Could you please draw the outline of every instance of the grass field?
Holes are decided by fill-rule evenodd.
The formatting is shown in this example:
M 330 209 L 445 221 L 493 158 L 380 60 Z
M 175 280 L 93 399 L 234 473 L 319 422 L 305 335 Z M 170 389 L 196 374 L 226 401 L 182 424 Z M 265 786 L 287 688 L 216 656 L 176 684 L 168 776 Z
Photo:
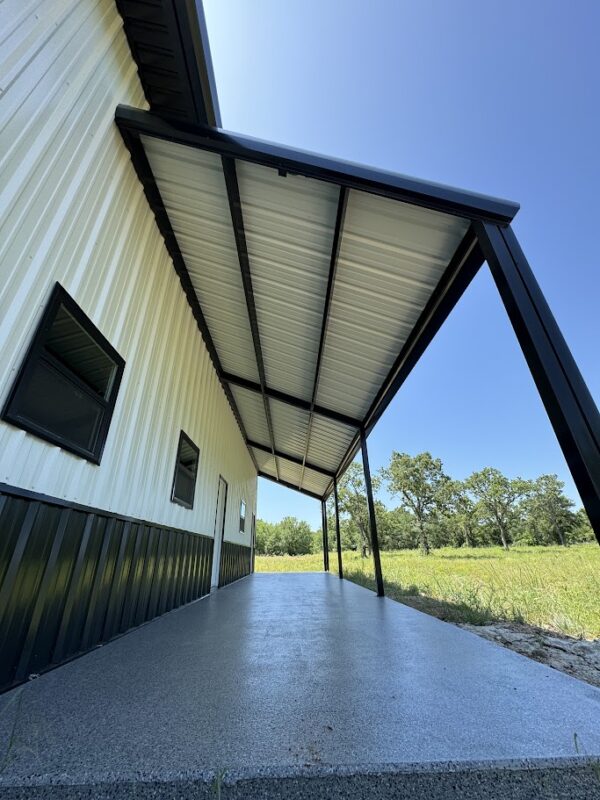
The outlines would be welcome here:
M 594 543 L 567 547 L 515 547 L 506 552 L 499 548 L 455 549 L 449 548 L 439 549 L 426 558 L 416 551 L 382 552 L 382 568 L 387 596 L 449 621 L 479 624 L 500 620 L 523 622 L 570 635 L 588 638 L 600 638 L 600 548 Z M 256 556 L 256 572 L 322 571 L 322 554 L 304 556 Z M 344 576 L 368 588 L 374 589 L 372 558 L 363 559 L 355 552 L 343 552 Z M 337 554 L 330 553 L 331 571 L 337 574 Z

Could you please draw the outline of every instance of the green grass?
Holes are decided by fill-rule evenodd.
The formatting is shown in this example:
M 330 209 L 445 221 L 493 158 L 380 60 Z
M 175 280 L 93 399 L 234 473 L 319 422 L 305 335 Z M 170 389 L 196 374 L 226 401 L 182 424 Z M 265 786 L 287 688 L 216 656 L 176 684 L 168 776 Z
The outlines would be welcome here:
M 382 553 L 382 567 L 387 596 L 448 621 L 480 624 L 500 620 L 523 622 L 573 636 L 588 638 L 600 637 L 600 548 L 593 543 L 561 547 L 513 547 L 508 553 L 499 548 L 442 548 L 425 557 L 416 551 L 395 551 Z M 256 572 L 322 571 L 322 554 L 295 557 L 256 556 Z M 359 554 L 347 551 L 343 555 L 344 573 L 347 578 L 370 589 L 375 588 L 372 558 L 362 559 Z M 337 556 L 332 552 L 330 559 L 332 573 L 337 570 Z

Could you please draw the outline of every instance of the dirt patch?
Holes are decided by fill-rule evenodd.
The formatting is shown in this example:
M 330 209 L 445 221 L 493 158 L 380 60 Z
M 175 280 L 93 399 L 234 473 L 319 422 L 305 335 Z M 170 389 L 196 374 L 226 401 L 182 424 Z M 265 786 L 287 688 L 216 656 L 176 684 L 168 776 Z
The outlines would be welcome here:
M 479 625 L 456 623 L 461 627 L 494 642 L 600 688 L 600 639 L 592 640 L 583 640 L 556 633 L 525 624 L 505 622 L 496 622 L 491 624 Z

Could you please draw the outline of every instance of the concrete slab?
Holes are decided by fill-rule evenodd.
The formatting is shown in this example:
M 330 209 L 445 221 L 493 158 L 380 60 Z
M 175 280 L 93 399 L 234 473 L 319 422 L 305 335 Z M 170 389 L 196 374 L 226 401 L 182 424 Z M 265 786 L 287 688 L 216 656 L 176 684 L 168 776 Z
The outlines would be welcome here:
M 189 797 L 215 791 L 214 776 L 225 774 L 224 793 L 247 781 L 244 796 L 252 796 L 249 785 L 265 776 L 290 781 L 279 796 L 293 796 L 292 786 L 300 787 L 298 796 L 322 796 L 308 793 L 303 781 L 340 778 L 365 781 L 368 775 L 398 798 L 419 775 L 479 774 L 498 786 L 498 774 L 538 794 L 503 794 L 511 797 L 542 796 L 528 785 L 536 774 L 564 782 L 571 769 L 578 778 L 568 781 L 570 798 L 588 796 L 600 778 L 593 759 L 600 757 L 600 690 L 330 574 L 253 574 L 208 598 L 178 610 L 0 697 L 0 796 L 113 797 L 133 784 L 136 796 L 185 797 L 182 780 L 195 783 Z M 473 797 L 492 790 L 476 779 Z M 423 797 L 437 796 L 429 784 Z

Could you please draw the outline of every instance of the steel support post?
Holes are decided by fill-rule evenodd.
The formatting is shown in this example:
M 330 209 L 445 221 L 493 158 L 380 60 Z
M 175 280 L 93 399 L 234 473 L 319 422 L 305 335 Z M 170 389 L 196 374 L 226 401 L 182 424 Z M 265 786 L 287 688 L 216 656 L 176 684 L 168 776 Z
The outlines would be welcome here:
M 337 484 L 337 480 L 334 480 L 334 495 L 335 511 L 336 533 L 337 554 L 338 560 L 338 572 L 341 580 L 343 577 L 342 549 L 341 544 L 340 525 L 339 506 L 339 502 Z
M 377 588 L 377 596 L 384 597 L 384 591 L 377 528 L 372 486 L 365 431 L 362 428 L 360 434 L 363 467 L 366 487 L 372 550 Z
M 476 222 L 475 227 L 479 242 L 544 405 L 588 515 L 597 539 L 600 545 L 600 414 L 514 234 L 510 226 L 502 226 L 486 222 Z
M 321 503 L 322 511 L 322 522 L 323 544 L 323 551 L 324 571 L 329 572 L 329 561 L 328 538 L 327 522 L 326 501 L 322 499 Z

